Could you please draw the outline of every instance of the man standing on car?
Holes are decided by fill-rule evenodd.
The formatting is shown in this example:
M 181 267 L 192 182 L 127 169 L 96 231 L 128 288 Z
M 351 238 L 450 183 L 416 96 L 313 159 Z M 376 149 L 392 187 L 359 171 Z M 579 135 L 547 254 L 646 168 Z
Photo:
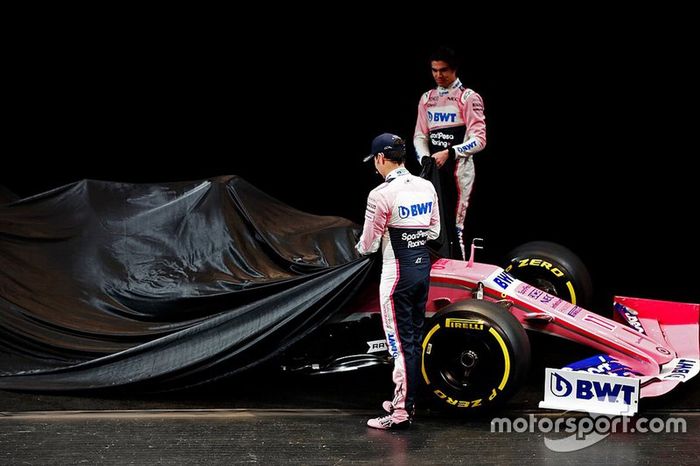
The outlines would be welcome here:
M 376 252 L 381 244 L 383 260 L 380 287 L 380 302 L 383 325 L 389 351 L 394 359 L 393 380 L 395 384 L 394 399 L 383 403 L 383 408 L 389 414 L 368 420 L 367 426 L 383 430 L 408 428 L 412 422 L 420 369 L 422 330 L 428 293 L 431 263 L 426 242 L 439 236 L 440 224 L 437 194 L 432 184 L 422 178 L 411 175 L 404 166 L 406 153 L 405 142 L 398 136 L 384 132 L 373 140 L 370 154 L 363 161 L 373 160 L 375 168 L 386 181 L 370 192 L 367 202 L 363 231 L 356 248 L 360 254 L 365 255 Z
M 457 76 L 458 60 L 454 50 L 442 46 L 430 56 L 431 71 L 437 87 L 423 94 L 419 102 L 417 119 L 413 142 L 419 163 L 424 167 L 424 174 L 433 164 L 425 157 L 432 157 L 439 171 L 439 191 L 443 217 L 443 243 L 439 251 L 442 255 L 457 259 L 466 260 L 463 239 L 464 221 L 475 175 L 473 155 L 486 147 L 486 130 L 483 101 L 480 95 L 471 89 L 464 87 Z

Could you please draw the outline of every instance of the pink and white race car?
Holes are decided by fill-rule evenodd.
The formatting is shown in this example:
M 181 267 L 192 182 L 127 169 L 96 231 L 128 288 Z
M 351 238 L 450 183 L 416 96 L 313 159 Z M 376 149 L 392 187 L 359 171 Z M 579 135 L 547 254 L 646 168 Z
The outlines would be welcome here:
M 530 242 L 512 251 L 506 267 L 474 262 L 474 250 L 480 247 L 474 242 L 469 261 L 438 259 L 433 263 L 422 356 L 422 378 L 430 394 L 439 405 L 466 411 L 483 410 L 501 405 L 515 393 L 529 370 L 530 346 L 526 330 L 559 336 L 598 350 L 600 354 L 559 369 L 546 369 L 544 400 L 539 407 L 600 413 L 632 415 L 637 411 L 639 398 L 663 395 L 698 374 L 700 367 L 699 317 L 700 305 L 627 297 L 614 297 L 615 320 L 610 319 L 581 307 L 580 303 L 590 299 L 591 287 L 589 275 L 579 258 L 566 248 L 550 242 Z M 386 342 L 375 332 L 376 339 L 365 338 L 364 350 L 320 363 L 285 367 L 291 369 L 305 368 L 318 373 L 343 371 L 391 361 L 386 357 Z M 366 295 L 352 306 L 353 311 L 329 327 L 333 346 L 341 347 L 343 330 L 360 325 L 370 328 L 373 320 L 378 320 L 379 307 L 375 298 Z

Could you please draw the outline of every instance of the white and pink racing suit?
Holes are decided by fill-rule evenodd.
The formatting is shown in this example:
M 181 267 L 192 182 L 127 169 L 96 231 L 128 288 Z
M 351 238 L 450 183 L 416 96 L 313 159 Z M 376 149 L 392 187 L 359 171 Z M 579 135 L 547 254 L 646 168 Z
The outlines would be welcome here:
M 414 144 L 419 164 L 422 158 L 451 147 L 454 151 L 454 157 L 450 157 L 440 171 L 440 181 L 441 187 L 440 198 L 446 218 L 442 219 L 443 225 L 455 224 L 455 230 L 445 230 L 451 242 L 457 241 L 463 261 L 465 258 L 462 236 L 466 211 L 475 176 L 473 155 L 486 147 L 486 128 L 483 101 L 479 94 L 463 86 L 458 78 L 447 88 L 438 87 L 423 94 L 419 102 L 414 137 Z
M 381 241 L 383 260 L 380 288 L 380 302 L 383 325 L 389 351 L 394 359 L 393 380 L 395 384 L 393 407 L 399 415 L 408 416 L 413 410 L 420 369 L 422 330 L 428 293 L 431 264 L 426 240 L 438 238 L 440 225 L 437 193 L 432 184 L 428 181 L 410 174 L 407 169 L 401 167 L 389 173 L 385 182 L 369 193 L 362 236 L 356 246 L 359 253 L 365 255 L 377 251 Z

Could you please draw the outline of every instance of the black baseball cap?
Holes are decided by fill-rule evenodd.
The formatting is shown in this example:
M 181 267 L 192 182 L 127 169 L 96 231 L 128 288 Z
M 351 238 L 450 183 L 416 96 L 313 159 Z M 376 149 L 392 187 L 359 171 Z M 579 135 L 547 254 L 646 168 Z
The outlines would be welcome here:
M 364 158 L 363 162 L 369 161 L 379 153 L 383 153 L 390 160 L 402 159 L 405 155 L 406 149 L 404 140 L 399 136 L 389 133 L 383 133 L 372 140 L 371 153 Z

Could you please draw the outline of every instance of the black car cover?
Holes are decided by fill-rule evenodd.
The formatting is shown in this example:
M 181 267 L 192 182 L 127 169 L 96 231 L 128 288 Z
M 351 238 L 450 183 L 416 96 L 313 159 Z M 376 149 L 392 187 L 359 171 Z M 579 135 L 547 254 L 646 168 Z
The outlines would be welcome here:
M 424 178 L 432 183 L 438 195 L 440 217 L 442 226 L 438 238 L 428 242 L 430 249 L 437 257 L 456 258 L 461 259 L 462 255 L 456 230 L 457 229 L 444 226 L 454 224 L 454 214 L 449 206 L 456 204 L 456 199 L 452 199 L 448 196 L 446 190 L 442 189 L 441 173 L 435 162 L 435 159 L 431 157 L 424 157 L 421 159 L 422 167 L 420 177 Z
M 194 385 L 236 373 L 279 354 L 333 316 L 360 286 L 370 268 L 370 259 L 359 257 L 353 247 L 361 229 L 344 218 L 312 215 L 293 209 L 260 191 L 239 177 L 233 176 L 200 181 L 162 184 L 130 184 L 85 180 L 15 202 L 0 205 L 0 389 L 75 390 L 139 384 L 162 390 Z

